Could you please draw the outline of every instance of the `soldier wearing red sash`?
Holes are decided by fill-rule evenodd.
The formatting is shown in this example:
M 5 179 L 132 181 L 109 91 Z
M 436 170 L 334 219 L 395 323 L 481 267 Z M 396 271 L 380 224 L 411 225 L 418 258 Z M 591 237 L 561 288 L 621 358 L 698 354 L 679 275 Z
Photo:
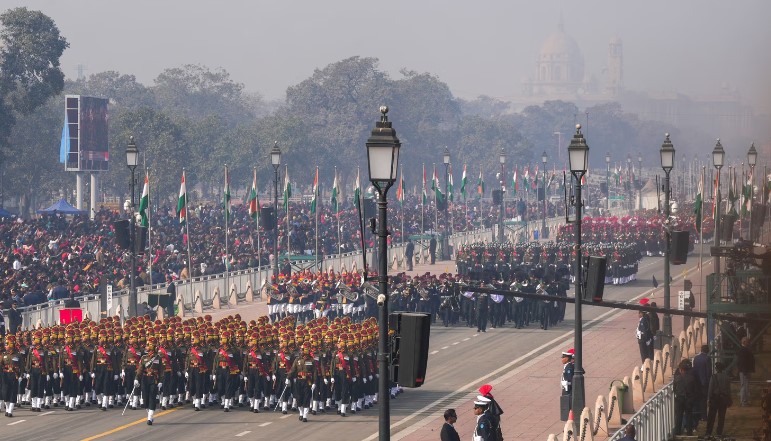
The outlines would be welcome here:
M 13 411 L 18 399 L 19 385 L 19 381 L 23 373 L 22 356 L 19 350 L 16 337 L 12 334 L 7 334 L 5 342 L 5 351 L 0 359 L 0 373 L 2 376 L 2 382 L 1 386 L 2 394 L 0 397 L 0 406 L 4 401 L 6 407 L 5 416 L 9 417 L 13 417 Z
M 147 408 L 147 424 L 152 426 L 154 419 L 154 415 L 157 405 L 158 400 L 157 398 L 163 387 L 161 380 L 164 368 L 162 359 L 156 351 L 157 343 L 157 339 L 151 336 L 147 338 L 146 353 L 141 357 L 137 371 L 137 377 L 134 381 L 134 387 L 141 388 L 142 399 L 143 407 Z
M 128 400 L 130 400 L 129 405 L 133 411 L 139 408 L 139 400 L 140 392 L 133 387 L 139 362 L 140 362 L 142 354 L 138 346 L 139 340 L 139 332 L 135 330 L 129 336 L 128 344 L 123 354 L 121 365 L 122 367 L 121 376 L 123 380 L 123 384 L 132 388 L 129 394 Z
M 235 349 L 231 344 L 232 334 L 230 331 L 226 331 L 221 334 L 220 341 L 220 346 L 215 354 L 214 363 L 216 371 L 215 384 L 217 388 L 217 392 L 222 400 L 222 406 L 227 413 L 233 404 L 233 397 L 238 386 L 238 378 L 241 371 L 241 367 L 240 352 Z
M 83 378 L 82 354 L 77 344 L 76 339 L 77 333 L 71 329 L 66 332 L 65 344 L 60 354 L 60 366 L 62 370 L 60 375 L 62 379 L 62 391 L 65 397 L 65 409 L 71 411 L 80 406 L 79 385 Z
M 50 363 L 45 349 L 42 344 L 43 331 L 35 331 L 33 335 L 32 345 L 29 347 L 26 365 L 26 376 L 28 380 L 28 387 L 31 397 L 31 411 L 36 412 L 40 412 L 43 404 L 43 400 L 46 378 L 50 378 Z
M 208 355 L 208 351 L 201 343 L 201 334 L 197 331 L 193 331 L 191 335 L 191 343 L 185 362 L 185 375 L 187 378 L 188 391 L 193 400 L 193 406 L 196 411 L 200 411 L 205 405 L 203 398 L 206 391 L 205 386 L 209 368 Z

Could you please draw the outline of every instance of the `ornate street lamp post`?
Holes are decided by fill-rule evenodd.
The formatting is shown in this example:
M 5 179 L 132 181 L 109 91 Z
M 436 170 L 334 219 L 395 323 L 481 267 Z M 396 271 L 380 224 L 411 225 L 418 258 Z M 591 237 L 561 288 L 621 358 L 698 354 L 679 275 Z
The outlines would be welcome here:
M 757 151 L 753 143 L 752 143 L 747 155 L 748 159 L 748 163 L 750 167 L 750 175 L 751 179 L 748 185 L 750 186 L 749 192 L 747 196 L 750 200 L 746 203 L 750 204 L 750 209 L 752 206 L 752 194 L 754 190 L 754 170 L 757 160 Z M 748 221 L 748 227 L 747 238 L 751 241 L 753 240 L 752 233 L 752 214 Z
M 543 193 L 542 216 L 542 222 L 540 236 L 543 240 L 544 239 L 548 238 L 548 234 L 546 225 L 547 209 L 547 198 L 546 175 L 546 165 L 548 160 L 548 156 L 545 150 L 542 154 L 543 174 Z
M 670 207 L 670 175 L 675 163 L 675 150 L 669 136 L 668 132 L 660 150 L 661 165 L 665 174 L 664 189 L 664 213 L 665 217 L 664 226 L 666 238 L 664 262 L 664 308 L 668 311 L 670 307 L 670 295 L 671 291 L 670 274 L 670 259 L 671 243 L 670 216 L 671 212 Z M 672 330 L 671 316 L 667 311 L 663 317 L 663 331 L 665 343 L 671 342 Z
M 278 195 L 279 175 L 279 171 L 281 163 L 281 151 L 276 140 L 270 152 L 271 163 L 274 169 L 274 217 L 273 252 L 274 257 L 273 268 L 273 276 L 275 280 L 278 284 L 279 265 L 278 262 L 279 258 L 278 251 Z
M 724 162 L 725 153 L 719 138 L 717 141 L 712 153 L 713 164 L 716 170 L 717 174 L 716 178 L 717 186 L 714 219 L 714 246 L 720 246 L 720 215 L 721 211 L 720 172 Z M 720 274 L 720 260 L 719 256 L 715 256 L 714 261 L 714 272 L 716 275 Z
M 575 285 L 575 326 L 574 335 L 575 367 L 572 385 L 572 409 L 580 415 L 583 410 L 585 402 L 584 370 L 582 364 L 582 303 L 583 279 L 581 246 L 582 242 L 581 234 L 582 214 L 582 208 L 581 181 L 588 168 L 589 148 L 581 131 L 581 125 L 577 123 L 575 133 L 568 148 L 569 161 L 571 173 L 575 181 L 575 199 L 573 203 L 575 207 L 575 248 L 576 254 Z
M 505 176 L 506 152 L 502 147 L 499 154 L 499 161 L 501 166 L 500 179 L 500 188 L 501 199 L 499 209 L 499 240 L 502 244 L 505 240 L 505 228 L 504 223 L 505 201 L 504 194 L 505 196 Z
M 387 216 L 387 193 L 397 178 L 398 163 L 401 144 L 387 117 L 388 106 L 380 106 L 381 118 L 377 123 L 366 143 L 370 180 L 378 194 L 378 217 L 377 221 L 378 241 L 378 271 L 379 293 L 377 303 L 379 307 L 378 364 L 379 428 L 379 441 L 386 441 L 390 440 L 390 406 L 388 356 L 389 352 L 387 343 L 388 333 L 388 297 Z
M 135 317 L 137 313 L 136 266 L 136 249 L 135 245 L 136 239 L 135 198 L 135 188 L 136 184 L 135 171 L 138 164 L 139 152 L 132 135 L 126 149 L 126 159 L 128 168 L 131 172 L 130 191 L 131 195 L 130 200 L 130 208 L 129 213 L 130 219 L 129 223 L 130 231 L 130 264 L 131 266 L 129 274 L 130 280 L 128 313 L 130 317 Z

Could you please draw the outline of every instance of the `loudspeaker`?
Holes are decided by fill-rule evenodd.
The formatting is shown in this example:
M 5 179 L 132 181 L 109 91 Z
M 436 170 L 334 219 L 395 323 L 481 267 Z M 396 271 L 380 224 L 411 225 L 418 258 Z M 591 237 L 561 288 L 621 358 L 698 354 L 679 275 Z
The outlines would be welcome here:
M 721 240 L 728 242 L 732 240 L 733 231 L 733 227 L 736 220 L 738 216 L 731 214 L 721 215 L 720 228 Z
M 689 231 L 673 231 L 671 234 L 671 263 L 674 265 L 681 265 L 686 263 L 689 249 Z
M 586 288 L 583 294 L 583 299 L 587 301 L 601 302 L 604 292 L 604 287 L 607 261 L 604 257 L 590 256 L 588 260 L 588 265 L 586 283 Z
M 138 226 L 136 228 L 136 239 L 135 254 L 144 254 L 145 250 L 147 246 L 148 234 L 148 227 Z
M 545 196 L 545 188 L 541 187 L 537 188 L 537 200 L 542 202 L 544 200 Z
M 607 183 L 603 182 L 601 182 L 600 185 L 600 190 L 602 195 L 608 196 L 608 187 Z
M 492 201 L 493 205 L 501 205 L 503 200 L 502 195 L 502 190 L 497 189 L 499 190 L 492 190 Z
M 398 313 L 396 318 L 397 352 L 393 378 L 403 387 L 420 387 L 425 381 L 429 345 L 430 323 L 430 315 L 418 313 Z
M 131 245 L 129 227 L 129 220 L 123 220 L 113 221 L 113 225 L 115 232 L 115 236 L 118 247 L 124 250 L 128 250 Z
M 274 207 L 270 206 L 265 206 L 260 209 L 260 218 L 259 216 L 260 225 L 264 230 L 268 231 L 272 231 L 276 226 L 276 220 L 275 216 Z
M 363 203 L 362 212 L 365 219 L 368 217 L 376 217 L 376 202 L 374 198 L 370 199 L 371 198 L 366 198 L 362 201 Z
M 446 211 L 448 205 L 446 196 L 445 198 L 437 199 L 437 210 L 442 211 Z

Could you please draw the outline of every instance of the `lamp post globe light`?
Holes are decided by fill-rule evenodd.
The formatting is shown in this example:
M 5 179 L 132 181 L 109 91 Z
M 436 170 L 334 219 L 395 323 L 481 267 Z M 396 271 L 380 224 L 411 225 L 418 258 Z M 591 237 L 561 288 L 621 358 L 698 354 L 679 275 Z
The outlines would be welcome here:
M 445 260 L 449 259 L 447 243 L 447 239 L 451 233 L 450 228 L 450 224 L 448 220 L 449 202 L 449 171 L 450 159 L 451 159 L 449 150 L 447 146 L 445 146 L 443 156 L 443 162 L 445 166 L 445 196 L 444 219 L 444 234 L 442 240 L 442 251 L 443 259 Z
M 505 240 L 504 214 L 505 210 L 504 196 L 505 192 L 505 167 L 507 155 L 503 147 L 502 149 L 501 147 L 499 155 L 499 162 L 501 166 L 499 188 L 501 196 L 499 208 L 499 240 L 502 244 Z
M 757 160 L 757 151 L 753 143 L 752 143 L 747 155 L 748 160 L 748 164 L 750 167 L 750 181 L 748 185 L 750 186 L 749 193 L 747 196 L 749 199 L 748 203 L 752 206 L 752 194 L 754 190 L 754 170 Z M 749 217 L 747 237 L 751 242 L 753 240 L 752 231 L 752 216 Z
M 660 150 L 660 158 L 662 168 L 665 174 L 664 189 L 664 216 L 665 214 L 664 228 L 666 237 L 664 259 L 664 308 L 668 311 L 670 307 L 670 296 L 671 292 L 670 271 L 671 234 L 670 225 L 670 175 L 675 163 L 675 150 L 670 138 L 669 132 L 667 133 Z M 666 311 L 663 317 L 663 325 L 662 329 L 664 336 L 664 340 L 662 344 L 671 342 L 672 332 L 672 328 L 671 315 Z
M 279 171 L 281 163 L 281 151 L 276 140 L 273 147 L 270 152 L 271 163 L 274 169 L 274 219 L 273 250 L 274 259 L 273 264 L 273 276 L 278 283 L 279 266 L 278 262 L 279 258 L 278 253 L 278 227 L 277 223 L 278 215 L 278 195 L 279 175 Z
M 139 152 L 133 136 L 131 136 L 126 149 L 126 156 L 127 166 L 131 172 L 130 189 L 131 196 L 130 199 L 129 217 L 130 237 L 130 264 L 131 266 L 129 274 L 130 281 L 129 296 L 129 308 L 128 313 L 130 317 L 135 317 L 137 313 L 136 266 L 136 247 L 135 249 L 136 233 L 135 204 L 135 170 L 138 164 Z
M 547 206 L 547 199 L 546 176 L 546 166 L 548 159 L 548 155 L 546 151 L 542 152 L 543 176 L 543 194 L 542 217 L 542 222 L 540 236 L 543 240 L 544 239 L 548 238 L 548 234 L 546 226 Z
M 583 411 L 585 399 L 584 370 L 582 364 L 582 289 L 583 279 L 581 244 L 582 203 L 581 188 L 581 181 L 588 168 L 589 148 L 581 131 L 581 125 L 577 123 L 575 133 L 568 148 L 568 156 L 571 173 L 575 180 L 575 199 L 574 203 L 575 209 L 575 248 L 577 259 L 575 273 L 575 326 L 574 335 L 575 367 L 572 386 L 572 409 L 579 414 Z
M 714 246 L 720 246 L 720 237 L 719 233 L 720 229 L 720 209 L 721 203 L 720 180 L 720 172 L 724 163 L 725 153 L 719 137 L 712 152 L 713 165 L 716 170 L 717 176 L 716 175 L 717 186 L 715 207 L 714 232 Z M 716 275 L 720 273 L 720 258 L 716 255 L 714 261 L 714 272 Z
M 390 408 L 388 355 L 390 354 L 387 343 L 388 333 L 388 308 L 389 300 L 388 288 L 387 227 L 387 193 L 397 178 L 398 163 L 401 144 L 387 117 L 388 106 L 380 106 L 381 118 L 372 130 L 371 135 L 366 143 L 368 164 L 370 180 L 378 194 L 378 214 L 377 218 L 378 248 L 378 278 L 379 292 L 377 303 L 379 307 L 378 328 L 378 376 L 379 418 L 379 441 L 386 441 L 390 439 Z
M 605 158 L 606 166 L 606 192 L 607 190 L 606 199 L 606 210 L 608 210 L 609 212 L 610 206 L 610 196 L 609 177 L 609 173 L 610 161 L 611 157 L 609 152 L 606 152 Z

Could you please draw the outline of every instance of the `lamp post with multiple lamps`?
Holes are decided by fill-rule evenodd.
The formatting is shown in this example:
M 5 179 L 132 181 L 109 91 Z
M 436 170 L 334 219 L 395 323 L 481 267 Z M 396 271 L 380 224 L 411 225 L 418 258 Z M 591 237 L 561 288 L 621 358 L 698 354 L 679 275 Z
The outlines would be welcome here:
M 605 158 L 606 166 L 606 193 L 607 191 L 606 198 L 606 210 L 609 211 L 610 209 L 610 192 L 609 181 L 610 161 L 611 157 L 609 152 L 606 152 Z
M 378 371 L 379 423 L 379 441 L 386 441 L 390 439 L 390 407 L 388 358 L 389 353 L 387 341 L 388 335 L 388 297 L 387 220 L 387 193 L 397 178 L 398 163 L 401 144 L 387 117 L 388 106 L 381 106 L 379 110 L 382 114 L 366 143 L 369 173 L 371 182 L 378 194 L 378 211 L 377 222 L 378 244 L 378 274 L 379 294 L 377 300 L 379 311 L 378 323 L 379 327 L 378 344 Z
M 577 123 L 575 133 L 568 148 L 568 156 L 571 173 L 575 181 L 575 198 L 572 202 L 575 208 L 575 253 L 576 257 L 575 282 L 575 309 L 574 350 L 575 354 L 574 373 L 572 384 L 572 410 L 580 414 L 583 410 L 585 402 L 584 370 L 582 364 L 582 310 L 583 280 L 581 244 L 582 246 L 581 229 L 582 204 L 581 181 L 588 168 L 589 148 L 581 131 L 581 125 Z
M 725 157 L 725 152 L 719 139 L 718 138 L 716 144 L 712 152 L 713 165 L 716 170 L 716 180 L 717 184 L 714 219 L 714 246 L 720 246 L 720 208 L 721 204 L 720 181 L 720 173 Z M 714 274 L 720 274 L 720 256 L 714 256 Z
M 750 168 L 750 181 L 747 185 L 751 186 L 750 187 L 747 197 L 749 197 L 749 201 L 745 202 L 750 204 L 750 208 L 752 205 L 752 194 L 754 190 L 754 170 L 757 160 L 757 151 L 753 143 L 752 143 L 747 155 L 748 160 L 748 164 Z M 751 241 L 753 240 L 752 231 L 752 216 L 751 214 L 748 223 L 747 239 Z
M 670 307 L 670 295 L 671 291 L 670 274 L 671 229 L 670 216 L 671 212 L 670 205 L 670 175 L 675 163 L 675 150 L 669 136 L 668 132 L 660 150 L 661 165 L 665 174 L 664 187 L 664 227 L 666 238 L 664 258 L 664 308 L 668 311 Z M 663 317 L 663 325 L 662 329 L 665 341 L 661 343 L 670 343 L 672 335 L 672 323 L 670 314 L 666 312 Z
M 127 165 L 131 173 L 130 192 L 131 193 L 129 214 L 130 218 L 129 224 L 130 232 L 130 264 L 131 266 L 129 274 L 130 280 L 128 313 L 130 317 L 135 317 L 137 313 L 136 265 L 136 249 L 135 245 L 136 239 L 135 198 L 135 188 L 136 184 L 135 171 L 138 164 L 139 152 L 133 136 L 131 136 L 126 149 L 126 155 Z
M 543 194 L 542 217 L 542 222 L 540 236 L 543 240 L 544 239 L 548 238 L 548 234 L 546 226 L 547 208 L 547 198 L 546 175 L 546 165 L 548 160 L 548 156 L 545 150 L 542 154 L 543 174 Z
M 502 149 L 501 147 L 499 155 L 499 161 L 501 166 L 500 179 L 500 187 L 499 187 L 501 198 L 499 208 L 499 240 L 502 244 L 505 240 L 505 228 L 504 224 L 505 202 L 505 175 L 506 153 L 503 147 Z
M 274 257 L 273 266 L 273 276 L 278 283 L 279 266 L 278 245 L 278 195 L 279 175 L 279 171 L 281 163 L 281 151 L 276 140 L 270 152 L 271 163 L 274 169 L 274 217 L 273 252 Z
M 449 259 L 449 256 L 447 246 L 447 239 L 451 233 L 450 228 L 450 224 L 448 220 L 449 202 L 449 171 L 450 159 L 451 159 L 449 150 L 447 146 L 445 146 L 443 157 L 443 162 L 445 166 L 445 195 L 444 218 L 444 233 L 442 237 L 442 251 L 443 259 L 445 260 Z

